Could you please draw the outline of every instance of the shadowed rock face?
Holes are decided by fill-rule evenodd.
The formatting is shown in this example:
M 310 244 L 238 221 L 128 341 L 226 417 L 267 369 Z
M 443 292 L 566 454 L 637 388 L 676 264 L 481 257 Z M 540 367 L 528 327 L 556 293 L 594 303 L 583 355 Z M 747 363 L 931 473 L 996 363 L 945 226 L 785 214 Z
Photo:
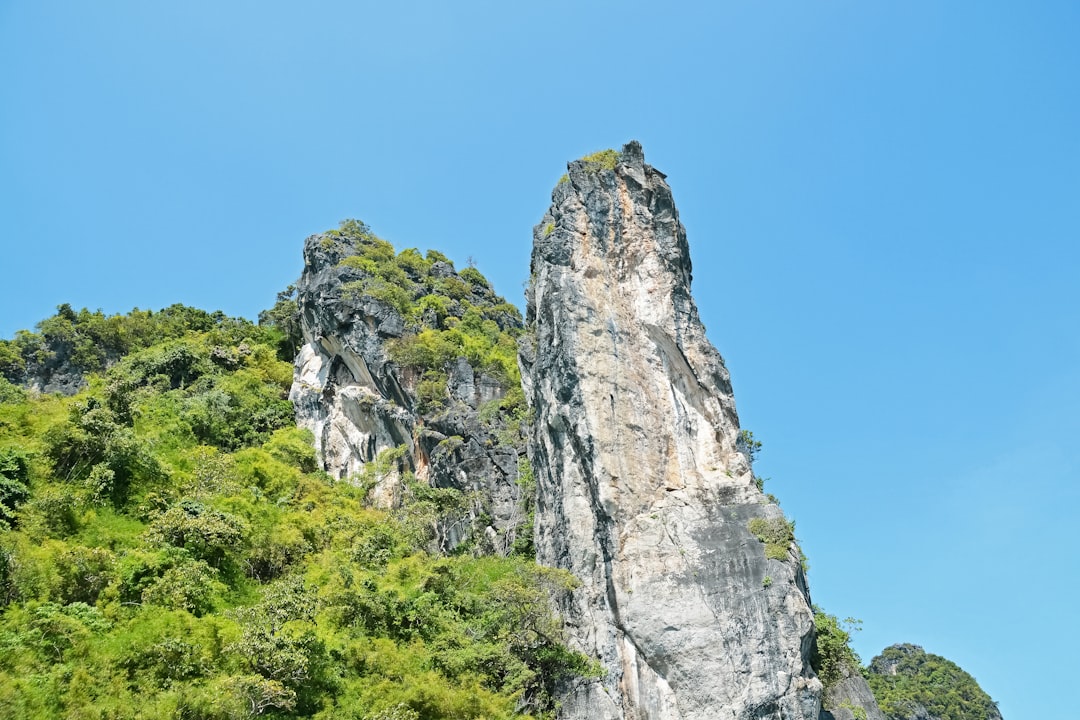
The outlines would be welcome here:
M 402 501 L 403 479 L 410 474 L 432 487 L 457 489 L 467 496 L 468 506 L 445 516 L 437 524 L 432 550 L 449 551 L 470 537 L 480 550 L 506 555 L 524 518 L 518 461 L 525 442 L 519 432 L 509 433 L 501 413 L 491 413 L 482 421 L 480 407 L 500 400 L 509 388 L 460 357 L 447 369 L 446 398 L 438 408 L 423 410 L 417 398 L 418 373 L 391 362 L 388 343 L 438 323 L 433 317 L 411 328 L 397 308 L 365 292 L 348 291 L 366 273 L 341 261 L 361 252 L 368 240 L 361 234 L 334 231 L 309 237 L 304 246 L 305 266 L 296 291 L 304 342 L 295 360 L 294 380 L 289 397 L 294 404 L 298 426 L 312 430 L 321 467 L 338 480 L 354 477 L 386 451 L 402 451 L 375 479 L 368 498 L 377 506 L 394 507 Z M 489 308 L 503 301 L 486 286 L 472 288 L 467 299 L 474 307 Z M 431 276 L 461 280 L 449 264 L 439 261 L 428 270 Z M 502 329 L 521 327 L 519 318 L 508 315 L 499 319 Z M 423 277 L 414 276 L 413 296 L 424 295 Z M 462 314 L 456 301 L 448 303 L 452 315 Z
M 880 709 L 869 686 L 857 668 L 847 668 L 842 678 L 827 688 L 823 694 L 821 720 L 888 720 Z
M 539 562 L 568 569 L 583 582 L 563 603 L 571 641 L 601 660 L 607 675 L 566 688 L 562 717 L 586 719 L 818 719 L 821 688 L 808 663 L 814 624 L 796 545 L 789 544 L 781 559 L 766 559 L 764 544 L 747 528 L 752 518 L 783 519 L 780 510 L 757 489 L 747 456 L 737 446 L 739 427 L 727 369 L 705 335 L 690 293 L 691 270 L 686 237 L 663 174 L 645 164 L 640 144 L 630 143 L 614 163 L 585 159 L 570 164 L 568 178 L 555 187 L 552 206 L 535 229 L 526 321 L 533 338 L 520 343 L 525 393 L 536 415 L 529 451 L 538 483 L 536 543 Z
M 294 402 L 299 426 L 311 429 L 323 468 L 336 478 L 345 478 L 358 472 L 382 451 L 407 444 L 413 457 L 411 401 L 396 372 L 388 361 L 386 341 L 404 335 L 404 321 L 394 308 L 369 296 L 346 296 L 341 287 L 359 273 L 339 262 L 356 252 L 356 239 L 318 235 L 306 239 L 304 250 L 305 267 L 297 286 L 304 343 L 298 354 L 290 398 Z

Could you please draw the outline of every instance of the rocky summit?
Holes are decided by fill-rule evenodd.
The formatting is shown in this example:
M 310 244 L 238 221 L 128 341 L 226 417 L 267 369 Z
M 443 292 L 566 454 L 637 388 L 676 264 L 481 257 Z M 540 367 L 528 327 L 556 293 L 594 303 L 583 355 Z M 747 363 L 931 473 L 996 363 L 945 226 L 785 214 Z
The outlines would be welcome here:
M 564 696 L 563 718 L 681 720 L 818 717 L 822 687 L 809 664 L 815 626 L 799 551 L 782 511 L 757 487 L 740 429 L 728 373 L 720 355 L 707 339 L 690 292 L 691 266 L 686 236 L 663 173 L 646 164 L 640 144 L 630 143 L 617 153 L 610 151 L 570 163 L 567 177 L 554 188 L 551 206 L 535 229 L 527 310 L 528 338 L 520 343 L 523 383 L 536 420 L 528 448 L 537 481 L 536 548 L 539 562 L 570 570 L 582 585 L 564 598 L 562 609 L 573 643 L 602 662 L 604 676 L 577 682 Z

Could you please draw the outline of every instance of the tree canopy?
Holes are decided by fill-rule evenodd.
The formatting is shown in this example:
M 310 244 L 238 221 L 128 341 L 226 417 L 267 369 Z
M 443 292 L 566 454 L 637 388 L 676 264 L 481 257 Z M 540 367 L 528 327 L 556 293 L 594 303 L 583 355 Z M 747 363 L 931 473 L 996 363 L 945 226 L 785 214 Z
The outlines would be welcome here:
M 16 718 L 206 718 L 294 717 L 417 720 L 456 718 L 547 717 L 554 711 L 553 688 L 569 677 L 597 672 L 588 659 L 566 648 L 550 597 L 574 584 L 565 572 L 539 567 L 529 558 L 429 554 L 431 499 L 421 491 L 393 512 L 370 508 L 362 484 L 334 480 L 318 469 L 309 434 L 296 428 L 286 395 L 293 368 L 279 357 L 293 330 L 287 291 L 262 325 L 182 307 L 110 317 L 62 306 L 56 316 L 0 346 L 6 379 L 0 386 L 0 703 Z M 66 353 L 71 365 L 86 373 L 87 385 L 72 397 L 31 392 L 13 383 L 49 361 L 49 353 Z M 440 330 L 437 342 L 464 346 L 491 330 L 481 313 Z M 475 350 L 489 367 L 503 366 L 494 341 Z M 420 331 L 398 350 L 404 360 L 424 352 Z

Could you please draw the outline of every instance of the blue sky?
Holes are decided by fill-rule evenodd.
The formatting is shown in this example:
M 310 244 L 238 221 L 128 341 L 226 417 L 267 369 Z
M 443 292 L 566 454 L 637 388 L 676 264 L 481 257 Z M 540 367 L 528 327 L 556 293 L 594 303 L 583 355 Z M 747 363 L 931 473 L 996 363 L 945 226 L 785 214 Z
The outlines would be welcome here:
M 0 337 L 33 325 L 62 302 L 113 312 L 183 303 L 253 318 L 300 272 L 302 238 L 357 216 L 399 247 L 438 248 L 463 266 L 470 257 L 509 300 L 521 304 L 532 234 L 567 159 L 636 138 L 650 163 L 668 174 L 693 249 L 696 297 L 711 338 L 729 362 L 743 424 L 766 443 L 758 469 L 793 518 L 810 560 L 813 600 L 835 614 L 864 620 L 855 645 L 865 661 L 892 642 L 912 641 L 961 664 L 999 701 L 1005 717 L 1067 718 L 1060 689 L 1072 685 L 1072 653 L 1080 643 L 1075 517 L 1080 488 L 1080 282 L 1080 5 L 1074 2 L 793 0 L 691 3 L 597 2 L 114 2 L 0 1 Z

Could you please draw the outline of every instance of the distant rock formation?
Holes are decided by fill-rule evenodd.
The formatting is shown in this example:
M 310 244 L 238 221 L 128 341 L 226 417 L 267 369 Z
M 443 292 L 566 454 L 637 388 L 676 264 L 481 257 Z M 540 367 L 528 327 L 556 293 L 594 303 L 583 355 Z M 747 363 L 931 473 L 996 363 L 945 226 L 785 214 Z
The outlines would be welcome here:
M 533 337 L 520 343 L 523 382 L 536 419 L 529 450 L 538 485 L 536 540 L 538 561 L 570 570 L 582 583 L 562 607 L 572 641 L 602 662 L 606 675 L 568 687 L 560 717 L 595 720 L 818 720 L 822 687 L 808 663 L 815 629 L 799 552 L 781 511 L 756 486 L 747 453 L 739 446 L 740 430 L 728 374 L 719 354 L 706 338 L 690 293 L 691 269 L 686 237 L 663 174 L 646 164 L 638 143 L 570 163 L 568 175 L 553 191 L 551 207 L 535 229 L 526 325 Z
M 867 678 L 885 716 L 890 720 L 1003 720 L 996 704 L 982 689 L 971 675 L 949 660 L 927 652 L 922 647 L 912 644 L 897 644 L 886 649 L 872 660 L 868 667 Z

